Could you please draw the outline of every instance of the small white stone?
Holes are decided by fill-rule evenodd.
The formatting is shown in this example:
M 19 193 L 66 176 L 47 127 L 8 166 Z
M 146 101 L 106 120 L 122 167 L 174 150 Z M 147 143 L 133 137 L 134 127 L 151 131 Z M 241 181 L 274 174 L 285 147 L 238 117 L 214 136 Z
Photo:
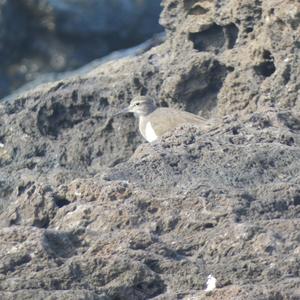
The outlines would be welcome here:
M 212 275 L 210 274 L 208 277 L 206 284 L 207 286 L 205 290 L 205 292 L 209 292 L 213 291 L 216 287 L 216 282 L 217 282 L 216 278 Z
M 4 144 L 2 143 L 0 143 L 0 148 L 4 148 Z

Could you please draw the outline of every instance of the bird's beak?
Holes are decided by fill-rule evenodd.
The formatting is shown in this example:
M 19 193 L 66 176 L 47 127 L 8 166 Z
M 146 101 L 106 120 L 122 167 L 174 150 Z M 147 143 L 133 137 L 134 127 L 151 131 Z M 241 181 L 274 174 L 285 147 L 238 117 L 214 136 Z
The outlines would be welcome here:
M 113 117 L 117 116 L 121 114 L 124 114 L 129 112 L 129 107 L 126 108 L 114 114 L 113 113 Z

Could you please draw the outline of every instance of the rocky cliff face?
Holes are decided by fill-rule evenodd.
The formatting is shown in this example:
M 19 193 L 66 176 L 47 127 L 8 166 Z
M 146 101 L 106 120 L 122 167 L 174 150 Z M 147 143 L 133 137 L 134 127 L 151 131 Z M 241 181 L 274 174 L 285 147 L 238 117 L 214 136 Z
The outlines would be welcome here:
M 38 87 L 1 106 L 0 140 L 1 190 L 2 198 L 0 288 L 3 299 L 149 299 L 204 299 L 207 276 L 211 273 L 217 280 L 217 287 L 210 295 L 210 299 L 300 299 L 299 258 L 300 171 L 299 62 L 300 6 L 296 1 L 193 1 L 165 0 L 161 21 L 167 32 L 166 42 L 137 57 L 113 61 L 82 76 Z M 111 118 L 112 114 L 128 103 L 133 95 L 147 94 L 156 98 L 160 104 L 178 107 L 204 116 L 218 118 L 216 126 L 206 133 L 195 127 L 178 128 L 153 144 L 142 144 L 132 116 Z

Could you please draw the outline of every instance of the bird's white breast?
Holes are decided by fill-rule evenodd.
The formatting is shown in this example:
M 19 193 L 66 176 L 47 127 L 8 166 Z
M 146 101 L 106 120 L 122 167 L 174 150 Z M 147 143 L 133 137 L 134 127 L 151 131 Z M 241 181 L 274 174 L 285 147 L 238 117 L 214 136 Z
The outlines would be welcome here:
M 150 122 L 149 121 L 146 123 L 145 132 L 145 137 L 148 142 L 150 142 L 155 141 L 158 137 L 155 132 Z

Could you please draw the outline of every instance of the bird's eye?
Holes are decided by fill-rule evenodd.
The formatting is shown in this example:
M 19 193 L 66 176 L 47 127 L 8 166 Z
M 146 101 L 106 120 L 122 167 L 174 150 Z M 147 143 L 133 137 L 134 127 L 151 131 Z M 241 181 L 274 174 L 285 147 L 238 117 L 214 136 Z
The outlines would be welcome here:
M 139 103 L 134 104 L 137 106 L 138 106 L 141 104 Z

